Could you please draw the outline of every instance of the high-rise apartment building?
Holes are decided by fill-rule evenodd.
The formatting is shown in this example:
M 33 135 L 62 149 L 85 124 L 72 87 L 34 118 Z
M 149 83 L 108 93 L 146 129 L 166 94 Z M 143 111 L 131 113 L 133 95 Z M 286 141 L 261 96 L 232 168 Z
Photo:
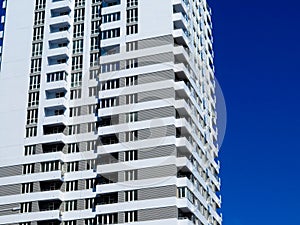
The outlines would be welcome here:
M 35 225 L 96 225 L 100 224 L 175 225 L 219 225 L 223 222 L 219 212 L 221 201 L 219 194 L 220 188 L 217 136 L 215 84 L 213 60 L 211 11 L 205 0 L 7 0 L 1 1 L 0 50 L 1 61 L 0 84 L 0 224 Z

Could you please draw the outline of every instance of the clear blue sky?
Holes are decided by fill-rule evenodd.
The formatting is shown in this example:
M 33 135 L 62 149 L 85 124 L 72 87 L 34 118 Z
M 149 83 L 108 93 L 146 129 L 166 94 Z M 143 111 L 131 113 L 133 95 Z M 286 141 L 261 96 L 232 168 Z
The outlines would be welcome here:
M 299 144 L 300 136 L 300 11 L 300 1 L 294 0 L 254 0 L 250 1 L 240 0 L 208 0 L 213 10 L 215 59 L 216 75 L 223 90 L 227 107 L 227 129 L 220 155 L 221 165 L 223 212 L 224 225 L 300 225 L 300 148 Z

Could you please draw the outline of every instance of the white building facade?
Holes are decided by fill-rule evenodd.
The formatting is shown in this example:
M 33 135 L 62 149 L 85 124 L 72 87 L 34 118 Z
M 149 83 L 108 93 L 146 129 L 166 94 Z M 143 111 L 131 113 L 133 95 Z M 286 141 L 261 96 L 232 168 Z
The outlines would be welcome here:
M 2 20 L 5 24 L 2 35 L 3 41 L 0 79 L 1 127 L 0 160 L 0 224 L 37 225 L 96 225 L 100 224 L 175 225 L 222 225 L 222 218 L 219 211 L 221 205 L 220 188 L 217 134 L 215 83 L 213 60 L 211 10 L 205 0 L 12 0 L 7 0 L 2 3 L 5 13 Z

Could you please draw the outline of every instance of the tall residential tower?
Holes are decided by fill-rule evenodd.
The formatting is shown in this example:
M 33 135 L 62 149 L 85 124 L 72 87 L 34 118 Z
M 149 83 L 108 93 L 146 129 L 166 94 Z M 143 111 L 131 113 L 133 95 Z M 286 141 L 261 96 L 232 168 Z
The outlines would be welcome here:
M 220 187 L 217 137 L 215 84 L 213 60 L 211 11 L 205 0 L 7 0 L 1 0 L 0 53 L 1 61 L 0 88 L 0 225 L 90 225 L 111 224 L 162 225 L 222 225 L 222 220 L 219 211 L 221 200 L 219 195 Z

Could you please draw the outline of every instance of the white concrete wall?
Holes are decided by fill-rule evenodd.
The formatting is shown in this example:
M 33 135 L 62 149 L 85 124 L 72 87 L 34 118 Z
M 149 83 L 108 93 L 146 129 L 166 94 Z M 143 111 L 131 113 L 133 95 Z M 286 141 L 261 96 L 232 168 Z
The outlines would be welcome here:
M 173 13 L 172 0 L 150 0 L 152 1 L 146 0 L 139 0 L 139 38 L 144 39 L 158 36 L 162 36 L 167 35 L 172 33 L 173 27 L 172 17 Z
M 26 0 L 26 4 L 20 4 L 20 0 L 11 0 L 7 2 L 7 9 L 4 40 L 2 64 L 2 69 L 0 73 L 0 157 L 0 165 L 6 162 L 4 158 L 20 156 L 22 153 L 22 145 L 24 141 L 27 98 L 28 80 L 30 69 L 30 63 L 32 36 L 32 29 L 34 16 L 33 12 L 34 8 L 34 0 Z

